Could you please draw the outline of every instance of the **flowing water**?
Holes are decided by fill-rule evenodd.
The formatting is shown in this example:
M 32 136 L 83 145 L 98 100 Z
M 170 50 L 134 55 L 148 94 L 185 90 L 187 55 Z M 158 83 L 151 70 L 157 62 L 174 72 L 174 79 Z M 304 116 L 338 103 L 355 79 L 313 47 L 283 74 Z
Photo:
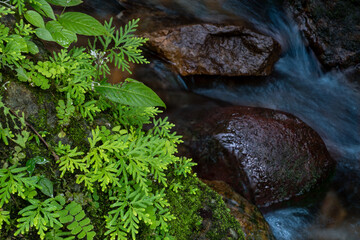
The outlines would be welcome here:
M 257 1 L 227 1 L 222 5 L 226 10 L 248 20 L 261 31 L 271 36 L 281 44 L 283 52 L 282 56 L 275 66 L 274 72 L 270 78 L 258 84 L 250 83 L 241 83 L 239 78 L 239 84 L 228 84 L 220 78 L 208 87 L 198 87 L 192 83 L 192 90 L 196 93 L 240 105 L 262 107 L 285 111 L 293 114 L 301 119 L 317 131 L 325 142 L 329 151 L 338 163 L 337 171 L 331 187 L 336 191 L 338 196 L 343 199 L 342 206 L 346 205 L 348 216 L 340 228 L 328 229 L 316 227 L 316 212 L 310 207 L 293 207 L 274 211 L 265 214 L 266 219 L 270 225 L 277 239 L 360 239 L 359 230 L 360 223 L 359 216 L 360 211 L 358 186 L 360 182 L 360 96 L 360 92 L 348 81 L 343 73 L 338 71 L 324 72 L 312 51 L 305 45 L 304 40 L 295 23 L 273 4 L 269 2 L 265 5 Z
M 197 84 L 195 80 L 186 82 L 192 92 L 238 105 L 262 107 L 284 111 L 297 116 L 318 132 L 324 141 L 330 153 L 338 162 L 336 173 L 330 187 L 335 194 L 323 201 L 337 202 L 336 207 L 347 214 L 338 225 L 327 228 L 320 224 L 318 213 L 321 208 L 321 204 L 315 203 L 300 207 L 289 207 L 265 213 L 265 217 L 272 229 L 275 236 L 278 240 L 298 239 L 360 239 L 360 193 L 358 188 L 360 181 L 360 93 L 357 87 L 347 80 L 345 75 L 339 71 L 324 72 L 311 49 L 306 46 L 304 39 L 293 20 L 286 15 L 274 1 L 240 0 L 151 0 L 145 1 L 133 0 L 147 3 L 174 14 L 197 18 L 209 22 L 223 22 L 245 19 L 260 31 L 271 36 L 281 44 L 283 53 L 276 65 L 273 73 L 269 78 L 256 82 L 245 81 L 241 78 L 237 79 L 232 78 L 232 84 L 227 84 L 227 80 L 220 77 L 205 87 Z M 161 75 L 162 69 L 158 67 L 156 71 Z

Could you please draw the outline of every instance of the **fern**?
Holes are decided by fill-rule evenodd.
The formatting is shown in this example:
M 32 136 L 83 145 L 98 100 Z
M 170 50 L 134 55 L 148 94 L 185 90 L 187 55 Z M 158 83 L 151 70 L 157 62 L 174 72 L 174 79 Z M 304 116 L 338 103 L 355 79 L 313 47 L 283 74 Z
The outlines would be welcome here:
M 12 194 L 19 194 L 17 195 L 24 199 L 26 198 L 25 191 L 31 188 L 40 188 L 40 186 L 36 184 L 38 180 L 38 177 L 25 177 L 27 168 L 28 167 L 17 167 L 13 165 L 7 169 L 6 168 L 0 169 L 0 208 L 2 208 L 4 204 L 8 202 Z
M 78 157 L 84 154 L 83 152 L 79 152 L 78 153 L 77 148 L 71 149 L 72 148 L 68 145 L 63 145 L 61 141 L 59 141 L 58 145 L 55 149 L 56 152 L 62 157 L 56 162 L 60 164 L 59 165 L 61 173 L 60 177 L 63 177 L 66 172 L 70 172 L 73 173 L 75 169 L 78 169 L 84 172 L 88 172 L 87 168 L 86 163 L 84 159 Z
M 104 235 L 110 235 L 111 239 L 115 239 L 115 236 L 122 237 L 123 233 L 119 235 L 122 229 L 126 232 L 130 232 L 132 239 L 136 239 L 135 237 L 138 232 L 139 226 L 139 221 L 142 220 L 147 223 L 151 223 L 150 216 L 145 211 L 148 206 L 152 205 L 154 198 L 148 196 L 138 188 L 135 190 L 130 187 L 131 186 L 127 186 L 120 189 L 118 189 L 119 193 L 118 197 L 111 197 L 110 200 L 117 200 L 111 206 L 111 208 L 115 208 L 114 210 L 110 211 L 107 217 L 107 228 L 109 229 Z
M 59 119 L 59 123 L 62 125 L 68 125 L 70 122 L 71 118 L 73 115 L 75 111 L 75 108 L 71 99 L 69 98 L 68 97 L 66 104 L 65 106 L 65 102 L 63 100 L 59 100 L 58 105 L 56 108 L 57 112 L 57 114 L 56 114 Z
M 14 135 L 9 127 L 4 128 L 1 122 L 0 125 L 0 137 L 6 146 L 7 145 L 9 144 L 9 139 L 11 140 L 14 136 Z
M 110 21 L 105 23 L 105 28 L 110 34 L 102 36 L 96 38 L 101 44 L 104 50 L 103 52 L 109 55 L 101 55 L 103 56 L 95 55 L 99 64 L 99 59 L 108 59 L 112 63 L 118 68 L 124 71 L 131 73 L 129 62 L 141 64 L 149 63 L 141 54 L 142 50 L 138 49 L 148 40 L 144 38 L 134 37 L 134 33 L 138 25 L 139 19 L 135 19 L 131 21 L 123 27 L 121 27 L 116 32 L 114 27 L 112 27 L 112 18 Z M 104 74 L 108 72 L 106 67 L 102 67 L 106 65 L 104 61 L 101 65 L 100 63 L 99 71 L 103 72 Z M 95 41 L 93 45 L 89 44 L 91 49 L 95 52 Z M 113 45 L 110 49 L 109 47 L 112 42 Z
M 63 224 L 68 224 L 66 227 L 70 232 L 71 230 L 70 234 L 75 236 L 79 239 L 85 238 L 86 236 L 87 240 L 92 240 L 96 234 L 94 231 L 92 231 L 94 227 L 91 223 L 90 219 L 86 217 L 86 215 L 80 204 L 77 203 L 73 201 L 71 203 L 66 206 L 63 210 L 58 212 L 59 214 L 59 221 Z
M 8 211 L 4 211 L 4 210 L 0 208 L 0 231 L 2 228 L 3 223 L 5 223 L 9 225 L 10 223 L 10 212 Z
M 19 224 L 17 225 L 18 229 L 14 234 L 16 236 L 21 233 L 22 234 L 29 231 L 30 227 L 35 227 L 38 231 L 40 239 L 44 239 L 45 233 L 49 227 L 53 228 L 55 226 L 63 227 L 61 223 L 57 218 L 60 216 L 58 212 L 62 208 L 61 204 L 56 203 L 56 199 L 51 198 L 44 201 L 42 201 L 35 199 L 29 199 L 30 205 L 20 211 L 19 214 L 23 216 L 18 220 Z

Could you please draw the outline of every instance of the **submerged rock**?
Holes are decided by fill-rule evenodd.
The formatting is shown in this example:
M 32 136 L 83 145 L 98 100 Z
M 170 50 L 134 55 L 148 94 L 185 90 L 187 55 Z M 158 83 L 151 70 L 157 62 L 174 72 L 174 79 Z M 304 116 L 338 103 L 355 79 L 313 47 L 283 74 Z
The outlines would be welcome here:
M 247 201 L 247 200 L 237 193 L 226 183 L 222 181 L 215 181 L 201 180 L 222 196 L 225 203 L 230 210 L 230 212 L 240 224 L 245 235 L 245 239 L 264 240 L 271 240 L 275 239 L 272 233 L 268 224 L 265 220 L 263 216 L 256 206 Z
M 191 25 L 184 25 L 160 30 L 145 34 L 142 36 L 149 38 L 148 45 L 159 54 L 169 60 L 182 76 L 203 74 L 210 75 L 239 76 L 262 76 L 269 75 L 273 68 L 274 63 L 278 60 L 280 53 L 280 45 L 270 37 L 263 35 L 243 26 L 237 26 L 233 25 L 227 26 L 211 24 L 195 24 Z
M 238 192 L 259 206 L 264 207 L 287 200 L 305 194 L 327 180 L 335 166 L 335 162 L 330 156 L 322 140 L 317 133 L 300 120 L 289 114 L 273 110 L 247 107 L 227 107 L 207 110 L 214 115 L 197 120 L 192 126 L 192 137 L 185 137 L 187 148 L 183 151 L 188 151 L 198 164 L 196 171 L 201 178 L 212 180 L 221 180 L 227 182 Z M 189 131 L 180 131 L 181 126 L 178 126 L 179 134 L 189 135 Z M 188 118 L 189 122 L 195 121 Z

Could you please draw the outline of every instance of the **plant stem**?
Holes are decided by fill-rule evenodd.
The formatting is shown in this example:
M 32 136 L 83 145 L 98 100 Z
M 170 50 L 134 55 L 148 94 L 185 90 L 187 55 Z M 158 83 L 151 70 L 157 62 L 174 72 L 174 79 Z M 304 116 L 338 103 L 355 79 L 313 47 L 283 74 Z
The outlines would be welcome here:
M 25 121 L 26 126 L 32 130 L 39 138 L 52 154 L 54 158 L 56 161 L 60 159 L 58 155 L 55 153 L 44 139 L 36 130 L 32 125 Z M 14 111 L 10 109 L 11 114 L 17 117 L 18 118 L 20 118 Z

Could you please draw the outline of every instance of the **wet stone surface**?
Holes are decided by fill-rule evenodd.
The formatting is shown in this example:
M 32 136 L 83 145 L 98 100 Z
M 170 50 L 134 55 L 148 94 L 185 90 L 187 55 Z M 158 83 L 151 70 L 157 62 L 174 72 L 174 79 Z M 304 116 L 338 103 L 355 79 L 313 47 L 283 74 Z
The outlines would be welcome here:
M 243 107 L 227 107 L 207 110 L 207 116 L 197 120 L 191 120 L 191 113 L 188 122 L 193 124 L 191 130 L 181 131 L 181 126 L 178 126 L 179 134 L 188 135 L 192 137 L 184 137 L 185 141 L 184 153 L 188 152 L 198 164 L 196 170 L 200 178 L 212 180 L 221 180 L 228 183 L 238 192 L 259 206 L 266 207 L 305 194 L 327 180 L 333 171 L 335 163 L 329 155 L 323 142 L 317 133 L 300 120 L 289 114 L 267 109 Z
M 192 25 L 184 25 L 171 28 L 168 28 L 145 34 L 142 36 L 149 38 L 148 46 L 156 52 L 171 62 L 177 71 L 183 76 L 204 74 L 209 75 L 238 76 L 262 76 L 269 75 L 272 71 L 274 63 L 278 60 L 280 53 L 280 45 L 270 37 L 261 34 L 242 26 L 225 25 L 203 24 L 194 24 Z

